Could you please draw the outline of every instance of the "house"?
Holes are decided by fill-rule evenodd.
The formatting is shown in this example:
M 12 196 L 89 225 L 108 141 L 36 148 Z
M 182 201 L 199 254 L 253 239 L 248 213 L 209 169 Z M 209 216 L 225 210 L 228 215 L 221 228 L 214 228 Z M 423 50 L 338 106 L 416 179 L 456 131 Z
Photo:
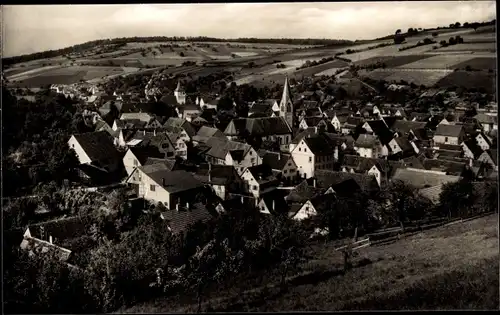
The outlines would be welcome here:
M 119 120 L 137 120 L 142 121 L 146 123 L 148 123 L 154 119 L 154 117 L 148 113 L 138 112 L 140 113 L 122 113 L 119 118 Z
M 200 108 L 205 109 L 210 109 L 217 110 L 217 107 L 219 98 L 214 98 L 209 96 L 205 96 L 201 97 L 201 96 L 196 98 L 195 104 L 199 106 Z
M 355 129 L 363 124 L 364 124 L 364 118 L 360 117 L 348 117 L 346 121 L 342 126 L 341 129 L 341 133 L 344 134 L 348 134 L 353 133 Z
M 199 116 L 202 112 L 202 111 L 201 107 L 195 104 L 188 102 L 179 107 L 176 108 L 176 112 L 178 113 L 178 117 L 186 120 L 190 122 L 195 118 Z
M 268 215 L 278 215 L 287 214 L 289 207 L 284 197 L 285 197 L 282 191 L 278 190 L 274 190 L 274 191 L 266 194 L 261 198 L 257 205 L 260 213 Z
M 204 184 L 210 186 L 218 197 L 224 200 L 229 199 L 229 193 L 239 192 L 243 185 L 243 181 L 234 167 L 229 165 L 213 165 L 209 163 L 199 166 L 194 173 L 194 177 Z
M 297 167 L 291 154 L 287 154 L 279 152 L 275 152 L 263 150 L 261 150 L 258 152 L 262 159 L 262 163 L 270 166 L 272 170 L 278 179 L 293 180 L 297 175 Z
M 326 121 L 325 121 L 323 117 L 319 117 L 315 116 L 317 117 L 303 117 L 299 124 L 299 128 L 303 130 L 313 127 L 315 127 L 319 130 L 327 131 L 328 127 L 328 125 Z
M 330 120 L 331 125 L 334 127 L 335 131 L 340 131 L 343 124 L 347 121 L 349 116 L 347 115 L 338 115 L 336 114 L 338 113 L 334 112 Z M 324 113 L 325 116 L 329 118 L 330 118 L 329 114 L 328 113 Z
M 261 164 L 262 160 L 253 147 L 247 144 L 243 143 L 215 137 L 208 139 L 206 144 L 209 148 L 204 154 L 207 162 L 214 164 L 227 165 L 231 165 L 235 167 L 240 175 L 243 172 L 245 168 Z
M 477 143 L 482 150 L 487 150 L 491 148 L 492 146 L 492 144 L 488 136 L 487 136 L 482 132 L 481 132 L 477 134 L 475 138 L 477 142 Z
M 176 87 L 176 88 L 174 91 L 174 95 L 178 104 L 182 105 L 186 103 L 186 94 L 184 89 L 179 80 Z
M 338 159 L 339 146 L 334 144 L 327 136 L 321 134 L 316 136 L 303 138 L 291 153 L 294 161 L 298 168 L 297 171 L 297 175 L 303 178 L 309 178 L 314 176 L 315 170 L 326 169 L 333 169 L 334 162 Z
M 485 150 L 479 157 L 477 160 L 481 162 L 485 163 L 489 165 L 496 171 L 498 171 L 498 158 L 497 153 L 498 155 L 497 149 L 488 149 L 490 150 Z
M 263 164 L 259 164 L 261 165 L 252 166 L 245 169 L 241 176 L 242 179 L 245 183 L 245 191 L 250 194 L 256 199 L 258 199 L 262 196 L 274 190 L 279 185 L 279 181 L 274 175 L 271 168 L 267 165 Z
M 185 141 L 185 137 L 183 137 L 182 131 L 178 133 L 168 132 L 167 131 L 166 136 L 169 137 L 170 141 L 173 145 L 175 152 L 175 156 L 179 157 L 185 160 L 187 159 L 187 145 Z
M 198 131 L 195 136 L 194 135 L 192 139 L 194 144 L 205 143 L 212 137 L 225 138 L 225 136 L 219 129 L 211 127 L 203 126 L 198 130 Z
M 189 142 L 196 133 L 196 131 L 189 121 L 186 120 L 186 119 L 171 117 L 164 123 L 163 127 L 167 129 L 167 131 L 173 132 L 177 132 L 179 128 L 187 135 L 188 139 L 183 139 L 184 141 Z
M 78 262 L 74 259 L 73 250 L 83 250 L 82 246 L 78 245 L 73 241 L 87 234 L 89 227 L 85 219 L 79 216 L 74 216 L 68 218 L 58 219 L 30 225 L 26 229 L 23 235 L 23 239 L 20 245 L 21 249 L 29 252 L 30 256 L 42 253 L 46 253 L 51 251 L 55 254 L 55 258 L 62 262 L 72 265 Z
M 481 154 L 482 154 L 484 150 L 477 143 L 475 138 L 473 138 L 465 141 L 461 143 L 462 149 L 463 149 L 464 157 L 474 160 L 478 159 Z
M 367 121 L 362 125 L 362 129 L 366 130 L 367 133 L 375 135 L 380 140 L 381 144 L 385 146 L 386 145 L 394 138 L 394 134 L 388 127 L 384 120 L 380 120 L 373 120 Z
M 126 152 L 123 158 L 123 164 L 125 168 L 127 175 L 130 175 L 135 168 L 141 166 L 145 165 L 146 161 L 150 158 L 156 158 L 161 159 L 165 157 L 165 154 L 158 149 L 157 147 L 148 145 L 149 146 L 144 146 L 130 147 Z
M 262 139 L 263 141 L 268 140 L 276 141 L 281 145 L 288 145 L 292 139 L 292 131 L 291 127 L 283 117 L 267 117 L 263 118 L 241 118 L 233 119 L 225 129 L 224 134 L 231 140 L 244 139 L 249 136 L 252 137 L 256 137 Z
M 489 115 L 484 113 L 480 113 L 473 117 L 482 127 L 484 132 L 488 133 L 493 130 L 497 130 L 498 128 L 498 120 L 496 115 Z
M 329 189 L 336 186 L 342 183 L 346 181 L 351 179 L 355 181 L 362 191 L 370 193 L 379 191 L 380 187 L 375 176 L 371 174 L 348 173 L 344 172 L 335 171 L 327 170 L 320 170 L 316 172 L 315 177 L 316 187 L 320 188 L 325 189 L 325 193 Z
M 388 147 L 389 155 L 396 155 L 402 157 L 407 157 L 419 153 L 419 149 L 418 148 L 413 142 L 409 141 L 408 137 L 406 136 L 402 136 L 400 137 L 396 137 L 391 140 L 387 146 Z
M 433 142 L 438 145 L 441 144 L 446 144 L 459 145 L 463 142 L 465 135 L 464 131 L 463 126 L 459 125 L 442 124 L 438 125 L 433 137 Z
M 313 178 L 313 184 L 309 185 L 308 181 L 304 180 L 293 188 L 289 192 L 285 197 L 286 202 L 290 204 L 296 204 L 303 205 L 306 201 L 324 193 L 325 189 L 320 188 L 316 187 L 316 182 Z
M 183 170 L 178 170 L 170 171 L 166 165 L 162 164 L 153 164 L 136 168 L 127 179 L 126 183 L 137 185 L 136 186 L 138 197 L 157 203 L 163 203 L 167 208 L 172 210 L 184 206 L 188 202 L 194 200 L 195 196 L 203 190 L 204 185 L 190 173 Z
M 333 203 L 335 199 L 335 194 L 324 194 L 315 197 L 307 201 L 298 207 L 293 207 L 289 213 L 289 217 L 294 220 L 299 221 L 311 218 L 315 216 L 323 209 L 330 207 Z
M 415 132 L 413 131 L 418 130 L 425 129 L 426 123 L 427 122 L 411 121 L 397 120 L 392 124 L 391 129 L 394 131 L 400 136 L 410 135 L 408 134 L 411 132 Z
M 380 141 L 376 136 L 369 134 L 360 134 L 356 140 L 354 144 L 354 149 L 361 157 L 377 158 L 385 155 L 384 152 L 383 146 Z
M 165 211 L 161 213 L 160 216 L 166 223 L 170 232 L 174 235 L 178 235 L 184 233 L 188 231 L 189 227 L 197 223 L 204 223 L 209 221 L 216 216 L 202 203 L 200 202 L 191 203 L 187 202 L 182 206 L 177 207 L 176 210 Z
M 388 180 L 391 176 L 392 172 L 399 167 L 404 167 L 405 165 L 404 161 L 394 161 L 382 159 L 367 158 L 355 155 L 344 155 L 341 166 L 341 172 L 358 173 L 376 176 L 375 177 L 379 186 L 387 184 Z
M 115 172 L 120 168 L 121 156 L 115 147 L 113 138 L 105 131 L 100 131 L 98 132 L 91 132 L 72 135 L 68 142 L 69 147 L 74 150 L 80 163 L 94 166 L 101 169 L 106 172 Z
M 440 185 L 447 183 L 451 183 L 458 182 L 461 177 L 459 176 L 448 175 L 444 172 L 440 171 L 428 170 L 417 169 L 411 168 L 398 168 L 391 179 L 391 181 L 399 180 L 417 189 L 432 187 Z

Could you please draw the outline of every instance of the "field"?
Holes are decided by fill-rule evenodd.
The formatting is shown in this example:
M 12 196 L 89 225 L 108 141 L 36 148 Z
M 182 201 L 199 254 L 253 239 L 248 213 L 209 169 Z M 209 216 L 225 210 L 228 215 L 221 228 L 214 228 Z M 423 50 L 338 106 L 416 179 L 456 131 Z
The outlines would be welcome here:
M 482 88 L 491 93 L 496 93 L 496 75 L 493 73 L 479 72 L 473 71 L 469 72 L 465 71 L 456 71 L 443 78 L 436 83 L 436 86 L 439 87 L 458 86 L 456 87 L 464 86 L 468 88 Z
M 491 69 L 496 70 L 497 65 L 496 64 L 496 58 L 480 57 L 479 58 L 475 58 L 465 61 L 462 63 L 455 65 L 456 68 L 461 69 L 466 68 L 464 67 L 469 66 L 473 69 L 487 70 Z
M 496 52 L 496 44 L 495 42 L 485 43 L 470 43 L 466 42 L 466 43 L 439 48 L 434 51 L 441 52 L 448 52 L 457 51 L 465 53 L 480 52 Z
M 76 83 L 82 80 L 86 81 L 111 75 L 121 74 L 125 72 L 123 67 L 99 67 L 77 66 L 73 67 L 46 67 L 42 69 L 37 69 L 37 72 L 26 75 L 27 74 L 22 74 L 11 79 L 11 83 L 15 86 L 20 87 L 27 87 L 29 88 L 42 86 L 50 84 L 71 84 Z M 126 69 L 129 73 L 132 69 Z
M 437 55 L 410 63 L 401 66 L 398 68 L 411 69 L 454 69 L 455 65 L 459 64 L 463 62 L 474 58 L 474 56 L 466 55 Z
M 428 55 L 408 55 L 406 56 L 382 56 L 374 57 L 355 62 L 354 64 L 357 66 L 364 66 L 376 63 L 378 62 L 385 63 L 387 68 L 394 68 L 402 66 L 411 63 L 427 58 L 432 57 Z

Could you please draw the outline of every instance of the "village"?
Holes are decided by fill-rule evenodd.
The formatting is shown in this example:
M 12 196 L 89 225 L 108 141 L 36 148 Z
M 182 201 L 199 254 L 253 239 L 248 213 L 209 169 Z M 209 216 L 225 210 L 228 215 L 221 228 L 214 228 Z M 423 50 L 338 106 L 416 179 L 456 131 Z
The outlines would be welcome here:
M 186 94 L 180 80 L 168 99 L 174 102 L 176 116 L 164 120 L 143 110 L 124 110 L 131 95 L 116 93 L 107 95 L 91 85 L 50 86 L 51 91 L 73 98 L 80 97 L 88 106 L 83 113 L 86 122 L 96 131 L 72 135 L 65 150 L 74 150 L 79 160 L 79 175 L 89 187 L 101 185 L 127 186 L 130 200 L 141 199 L 164 206 L 163 219 L 173 233 L 182 233 L 191 224 L 209 219 L 215 214 L 230 211 L 234 202 L 249 204 L 265 215 L 285 215 L 290 219 L 300 221 L 317 215 L 317 208 L 331 201 L 327 195 L 342 191 L 381 191 L 392 181 L 399 180 L 414 188 L 420 195 L 437 204 L 444 184 L 458 182 L 466 175 L 478 180 L 495 178 L 498 170 L 496 140 L 497 128 L 497 105 L 493 103 L 483 107 L 472 104 L 478 114 L 465 120 L 461 119 L 467 109 L 462 102 L 445 113 L 419 113 L 400 105 L 384 104 L 376 105 L 369 103 L 357 110 L 333 105 L 326 107 L 311 98 L 317 91 L 308 91 L 296 95 L 286 78 L 279 98 L 248 102 L 248 118 L 234 117 L 224 129 L 218 129 L 213 122 L 203 118 L 205 112 L 217 112 L 217 98 L 199 96 L 195 98 Z M 62 251 L 71 252 L 70 248 L 62 248 L 52 241 L 51 233 L 57 236 L 58 232 L 46 230 L 42 236 L 35 236 L 44 223 L 38 223 L 26 230 L 25 236 L 44 246 L 55 246 Z M 102 118 L 111 111 L 110 104 L 122 110 L 118 118 L 109 124 Z M 142 97 L 149 98 L 156 92 L 147 86 Z M 265 149 L 255 147 L 255 138 L 261 144 L 267 144 Z M 253 147 L 246 139 L 253 139 Z M 437 95 L 446 91 L 433 91 Z
M 498 113 L 497 86 L 487 86 L 496 72 L 491 44 L 496 25 L 495 18 L 490 22 L 458 23 L 426 29 L 412 27 L 374 40 L 266 39 L 248 38 L 248 44 L 203 37 L 138 37 L 105 39 L 60 49 L 7 58 L 7 66 L 2 68 L 2 222 L 6 311 L 25 313 L 83 313 L 122 312 L 135 313 L 252 311 L 389 309 L 476 308 L 498 306 L 498 282 L 492 283 L 498 272 Z M 126 55 L 149 61 L 133 68 Z

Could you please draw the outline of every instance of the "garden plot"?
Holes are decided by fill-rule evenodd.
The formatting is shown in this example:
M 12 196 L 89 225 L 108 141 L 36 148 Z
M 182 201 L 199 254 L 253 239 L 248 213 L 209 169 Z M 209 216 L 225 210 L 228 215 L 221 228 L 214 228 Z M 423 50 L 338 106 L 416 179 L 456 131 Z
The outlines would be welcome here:
M 372 64 L 374 64 L 378 62 L 385 63 L 387 68 L 395 68 L 401 66 L 421 60 L 430 57 L 430 55 L 406 55 L 404 56 L 380 56 L 371 58 L 356 62 L 355 65 L 358 66 L 366 66 Z
M 418 85 L 432 86 L 433 85 L 446 76 L 451 73 L 451 70 L 445 70 L 435 69 L 425 70 L 403 69 L 378 69 L 369 72 L 367 71 L 360 71 L 359 74 L 361 76 L 367 77 L 374 80 L 383 80 L 389 82 L 400 83 L 398 82 L 404 81 Z
M 400 66 L 397 68 L 414 69 L 443 69 L 454 68 L 458 64 L 471 59 L 475 56 L 467 55 L 453 55 L 449 56 L 445 55 L 437 55 L 414 62 Z
M 29 70 L 15 74 L 9 76 L 7 73 L 7 78 L 10 80 L 21 81 L 37 75 L 39 75 L 48 72 L 52 70 L 61 68 L 61 66 L 47 66 L 43 67 L 35 66 L 30 66 L 31 70 Z

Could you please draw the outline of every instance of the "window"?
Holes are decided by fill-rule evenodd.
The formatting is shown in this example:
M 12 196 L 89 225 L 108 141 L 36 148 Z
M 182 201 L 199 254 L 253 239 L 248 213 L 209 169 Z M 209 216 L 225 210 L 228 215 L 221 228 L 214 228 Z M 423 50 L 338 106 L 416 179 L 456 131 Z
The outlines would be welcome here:
M 155 191 L 155 185 L 151 184 L 150 186 L 150 190 L 153 191 Z
M 299 151 L 301 151 L 301 148 L 299 146 Z
M 136 160 L 134 160 L 134 166 L 138 166 L 138 161 Z
M 257 190 L 257 186 L 253 185 L 252 188 L 253 190 Z
M 304 152 L 307 152 L 307 150 L 308 149 L 304 148 Z
M 254 163 L 255 159 L 256 158 L 251 158 L 251 162 Z
M 312 160 L 312 157 L 309 157 L 309 161 L 311 164 Z
M 285 169 L 283 172 L 285 174 L 287 174 L 288 170 Z
M 249 151 L 249 155 L 252 156 L 253 152 L 252 154 L 252 151 Z M 252 160 L 253 160 L 253 159 L 252 158 Z
M 448 137 L 445 137 L 445 142 L 448 142 Z
M 161 146 L 163 149 L 167 148 L 170 146 L 166 143 L 162 143 Z

